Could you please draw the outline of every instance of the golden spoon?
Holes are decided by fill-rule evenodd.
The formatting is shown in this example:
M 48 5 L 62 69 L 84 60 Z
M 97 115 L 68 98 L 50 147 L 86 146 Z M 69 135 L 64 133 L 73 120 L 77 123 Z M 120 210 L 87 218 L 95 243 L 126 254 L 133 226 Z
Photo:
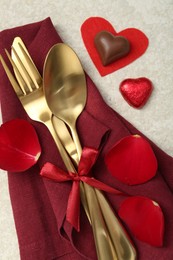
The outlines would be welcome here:
M 44 81 L 45 93 L 47 100 L 49 106 L 54 115 L 55 115 L 64 121 L 70 127 L 78 153 L 78 159 L 80 159 L 82 149 L 80 143 L 76 130 L 76 121 L 85 106 L 87 95 L 85 75 L 80 62 L 74 51 L 68 46 L 64 44 L 57 44 L 51 48 L 47 56 L 44 67 Z M 92 224 L 95 237 L 97 250 L 99 259 L 124 259 L 124 257 L 129 260 L 136 259 L 136 252 L 129 239 L 104 196 L 99 190 L 91 188 L 89 185 L 84 184 Z M 96 212 L 101 209 L 101 214 L 97 215 Z M 102 217 L 106 223 L 106 227 L 101 219 Z M 107 242 L 105 243 L 105 237 L 107 237 Z
M 78 58 L 71 48 L 64 44 L 57 44 L 51 48 L 46 58 L 43 71 L 43 83 L 45 94 L 46 99 L 49 106 L 53 114 L 62 120 L 70 127 L 75 144 L 76 144 L 78 156 L 78 162 L 81 155 L 82 150 L 76 129 L 76 121 L 78 117 L 82 111 L 85 105 L 87 95 L 86 86 L 85 75 L 80 62 Z M 109 259 L 117 259 L 116 253 L 113 248 L 111 240 L 103 218 L 102 214 L 94 189 L 90 186 L 84 183 L 82 183 L 84 188 L 88 205 L 90 218 L 93 230 L 96 248 L 98 259 L 102 260 Z

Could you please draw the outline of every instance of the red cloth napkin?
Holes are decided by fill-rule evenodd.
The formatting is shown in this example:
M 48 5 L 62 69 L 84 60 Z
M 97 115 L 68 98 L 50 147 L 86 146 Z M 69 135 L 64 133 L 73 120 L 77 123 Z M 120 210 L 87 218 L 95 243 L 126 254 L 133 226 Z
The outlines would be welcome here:
M 18 238 L 21 258 L 25 260 L 67 259 L 97 259 L 95 249 L 91 228 L 82 207 L 81 208 L 81 230 L 79 234 L 66 222 L 65 217 L 68 196 L 70 191 L 71 183 L 63 183 L 59 184 L 49 180 L 39 177 L 39 171 L 43 164 L 48 161 L 65 169 L 62 161 L 51 136 L 46 128 L 43 124 L 31 121 L 37 130 L 42 147 L 43 152 L 38 164 L 27 171 L 23 173 L 8 173 L 10 195 L 12 204 Z M 136 247 L 139 260 L 153 259 L 166 260 L 173 259 L 173 212 L 172 208 L 173 196 L 173 159 L 167 155 L 151 142 L 153 149 L 158 160 L 159 168 L 156 177 L 144 184 L 131 187 L 121 183 L 110 175 L 105 167 L 103 157 L 116 141 L 125 136 L 132 134 L 142 134 L 118 114 L 105 104 L 96 87 L 87 75 L 88 98 L 85 110 L 80 117 L 78 121 L 78 129 L 82 145 L 98 148 L 103 136 L 110 129 L 110 134 L 105 146 L 94 168 L 94 177 L 110 185 L 132 195 L 141 195 L 146 196 L 158 202 L 162 208 L 165 218 L 165 231 L 164 246 L 161 248 L 156 248 L 141 242 L 133 237 L 129 230 L 128 231 Z M 36 65 L 41 73 L 45 57 L 51 46 L 61 40 L 49 18 L 43 21 L 3 31 L 0 34 L 0 52 L 5 58 L 4 47 L 9 50 L 15 36 L 20 36 L 25 43 Z M 0 67 L 0 95 L 3 120 L 7 121 L 14 118 L 22 118 L 30 120 L 27 116 L 16 96 L 1 66 Z M 105 194 L 116 211 L 123 198 L 109 194 Z

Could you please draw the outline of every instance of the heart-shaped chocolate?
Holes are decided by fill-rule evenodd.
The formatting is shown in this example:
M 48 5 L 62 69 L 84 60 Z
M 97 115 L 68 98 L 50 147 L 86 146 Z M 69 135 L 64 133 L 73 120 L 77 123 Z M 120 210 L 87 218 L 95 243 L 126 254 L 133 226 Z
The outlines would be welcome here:
M 95 36 L 94 41 L 95 46 L 101 59 L 103 65 L 105 66 L 125 56 L 129 53 L 130 49 L 130 44 L 128 40 L 125 37 L 121 36 L 114 36 L 114 35 L 107 31 L 101 31 Z
M 125 100 L 132 106 L 136 108 L 140 108 L 144 106 L 152 92 L 153 88 L 152 82 L 148 79 L 144 77 L 140 77 L 142 78 L 132 79 L 126 79 L 120 83 L 120 91 Z

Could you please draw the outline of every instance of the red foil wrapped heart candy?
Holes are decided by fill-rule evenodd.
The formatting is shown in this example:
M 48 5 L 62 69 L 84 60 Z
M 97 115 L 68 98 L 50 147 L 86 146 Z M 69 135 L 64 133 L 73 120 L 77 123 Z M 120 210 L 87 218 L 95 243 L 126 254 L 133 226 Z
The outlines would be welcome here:
M 120 91 L 125 100 L 129 103 L 128 104 L 136 108 L 142 108 L 146 103 L 150 96 L 152 92 L 153 88 L 152 82 L 148 79 L 144 77 L 139 78 L 135 79 L 130 78 L 123 80 L 120 85 Z

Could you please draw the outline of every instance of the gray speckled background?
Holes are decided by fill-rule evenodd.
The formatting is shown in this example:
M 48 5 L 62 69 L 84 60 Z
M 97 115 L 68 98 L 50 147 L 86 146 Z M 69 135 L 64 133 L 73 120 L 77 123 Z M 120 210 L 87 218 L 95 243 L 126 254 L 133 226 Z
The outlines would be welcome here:
M 127 119 L 152 140 L 166 152 L 173 157 L 173 54 L 173 0 L 106 0 L 65 0 L 48 1 L 46 0 L 39 1 L 29 0 L 22 1 L 18 0 L 12 0 L 8 2 L 5 0 L 0 0 L 0 30 L 38 21 L 50 16 L 63 40 L 71 46 L 77 52 L 86 71 L 97 85 L 105 100 L 109 105 Z M 117 31 L 130 27 L 134 27 L 143 31 L 148 37 L 150 42 L 149 47 L 143 56 L 131 64 L 105 77 L 101 77 L 92 62 L 83 44 L 80 33 L 80 28 L 82 23 L 91 16 L 100 16 L 110 21 Z M 1 171 L 0 174 L 0 260 L 20 260 L 17 240 L 9 197 L 7 180 L 5 172 Z M 148 102 L 142 109 L 138 110 L 131 107 L 124 101 L 119 91 L 119 85 L 122 80 L 129 77 L 134 78 L 143 76 L 147 77 L 154 83 L 154 90 Z

